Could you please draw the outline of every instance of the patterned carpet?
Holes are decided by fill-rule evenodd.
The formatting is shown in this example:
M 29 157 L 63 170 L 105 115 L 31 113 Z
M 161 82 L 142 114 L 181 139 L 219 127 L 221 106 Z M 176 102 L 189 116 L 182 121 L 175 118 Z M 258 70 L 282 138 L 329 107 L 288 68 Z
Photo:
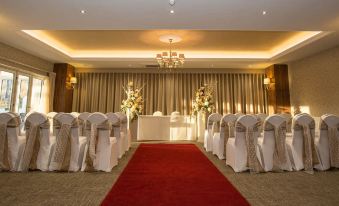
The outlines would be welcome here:
M 115 181 L 130 159 L 139 143 L 134 143 L 131 150 L 127 154 L 119 163 L 119 166 L 114 168 L 111 173 L 45 173 L 41 172 L 17 173 L 10 173 L 6 172 L 0 173 L 0 205 L 99 205 L 110 189 Z M 247 172 L 243 173 L 234 173 L 230 167 L 226 167 L 224 161 L 219 160 L 211 154 L 204 152 L 207 156 L 214 164 L 252 205 L 339 205 L 339 170 L 333 170 L 325 172 L 316 172 L 313 176 L 302 172 L 267 173 L 252 175 Z M 201 144 L 197 144 L 202 151 L 203 151 Z

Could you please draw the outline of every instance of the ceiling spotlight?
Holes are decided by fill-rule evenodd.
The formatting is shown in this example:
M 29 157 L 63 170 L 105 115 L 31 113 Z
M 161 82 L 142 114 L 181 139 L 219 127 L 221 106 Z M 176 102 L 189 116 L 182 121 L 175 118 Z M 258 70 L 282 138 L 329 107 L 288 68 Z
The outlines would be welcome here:
M 82 13 L 80 14 L 85 14 L 87 12 L 84 10 L 79 11 Z
M 174 10 L 170 10 L 170 13 L 173 14 L 174 14 Z
M 266 15 L 267 13 L 268 12 L 264 11 L 263 10 L 262 15 Z

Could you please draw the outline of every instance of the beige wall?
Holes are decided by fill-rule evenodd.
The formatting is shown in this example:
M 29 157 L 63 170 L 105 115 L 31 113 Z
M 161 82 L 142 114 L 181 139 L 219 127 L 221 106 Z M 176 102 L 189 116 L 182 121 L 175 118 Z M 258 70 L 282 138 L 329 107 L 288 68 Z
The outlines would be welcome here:
M 339 115 L 339 46 L 336 47 L 303 59 L 292 62 L 289 65 L 290 90 L 291 98 L 292 112 L 295 107 L 299 106 L 303 112 L 308 112 L 312 115 L 317 117 L 327 113 L 331 113 Z
M 37 73 L 46 74 L 46 72 L 52 72 L 53 70 L 53 63 L 40 58 L 20 50 L 12 47 L 1 42 L 0 43 L 0 65 L 6 66 L 29 71 Z

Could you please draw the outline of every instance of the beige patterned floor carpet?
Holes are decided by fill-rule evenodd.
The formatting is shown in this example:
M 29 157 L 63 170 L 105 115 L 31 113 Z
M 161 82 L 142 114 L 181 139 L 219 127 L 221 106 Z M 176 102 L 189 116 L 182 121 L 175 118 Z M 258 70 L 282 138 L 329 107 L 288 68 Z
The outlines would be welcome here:
M 81 172 L 75 173 L 46 173 L 42 172 L 14 173 L 4 172 L 0 173 L 0 205 L 99 205 L 100 203 L 132 156 L 139 143 L 134 143 L 130 151 L 119 162 L 119 166 L 114 168 L 111 173 L 85 173 Z M 225 162 L 221 160 L 209 153 L 204 152 L 200 144 L 196 144 L 201 150 L 230 181 L 252 205 L 339 205 L 339 170 L 333 170 L 325 172 L 315 172 L 314 176 L 301 172 L 269 173 L 258 174 L 252 175 L 247 172 L 241 173 L 234 173 L 230 167 L 225 166 Z

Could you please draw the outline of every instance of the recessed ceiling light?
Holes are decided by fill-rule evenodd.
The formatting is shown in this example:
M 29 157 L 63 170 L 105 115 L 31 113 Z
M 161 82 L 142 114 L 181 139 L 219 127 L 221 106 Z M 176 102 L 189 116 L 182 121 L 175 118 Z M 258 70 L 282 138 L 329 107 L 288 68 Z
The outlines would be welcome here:
M 170 13 L 173 14 L 174 14 L 174 10 L 170 10 Z
M 268 12 L 264 11 L 263 10 L 262 15 L 266 15 L 267 13 Z
M 87 12 L 84 10 L 79 11 L 82 13 L 80 14 L 85 14 Z

